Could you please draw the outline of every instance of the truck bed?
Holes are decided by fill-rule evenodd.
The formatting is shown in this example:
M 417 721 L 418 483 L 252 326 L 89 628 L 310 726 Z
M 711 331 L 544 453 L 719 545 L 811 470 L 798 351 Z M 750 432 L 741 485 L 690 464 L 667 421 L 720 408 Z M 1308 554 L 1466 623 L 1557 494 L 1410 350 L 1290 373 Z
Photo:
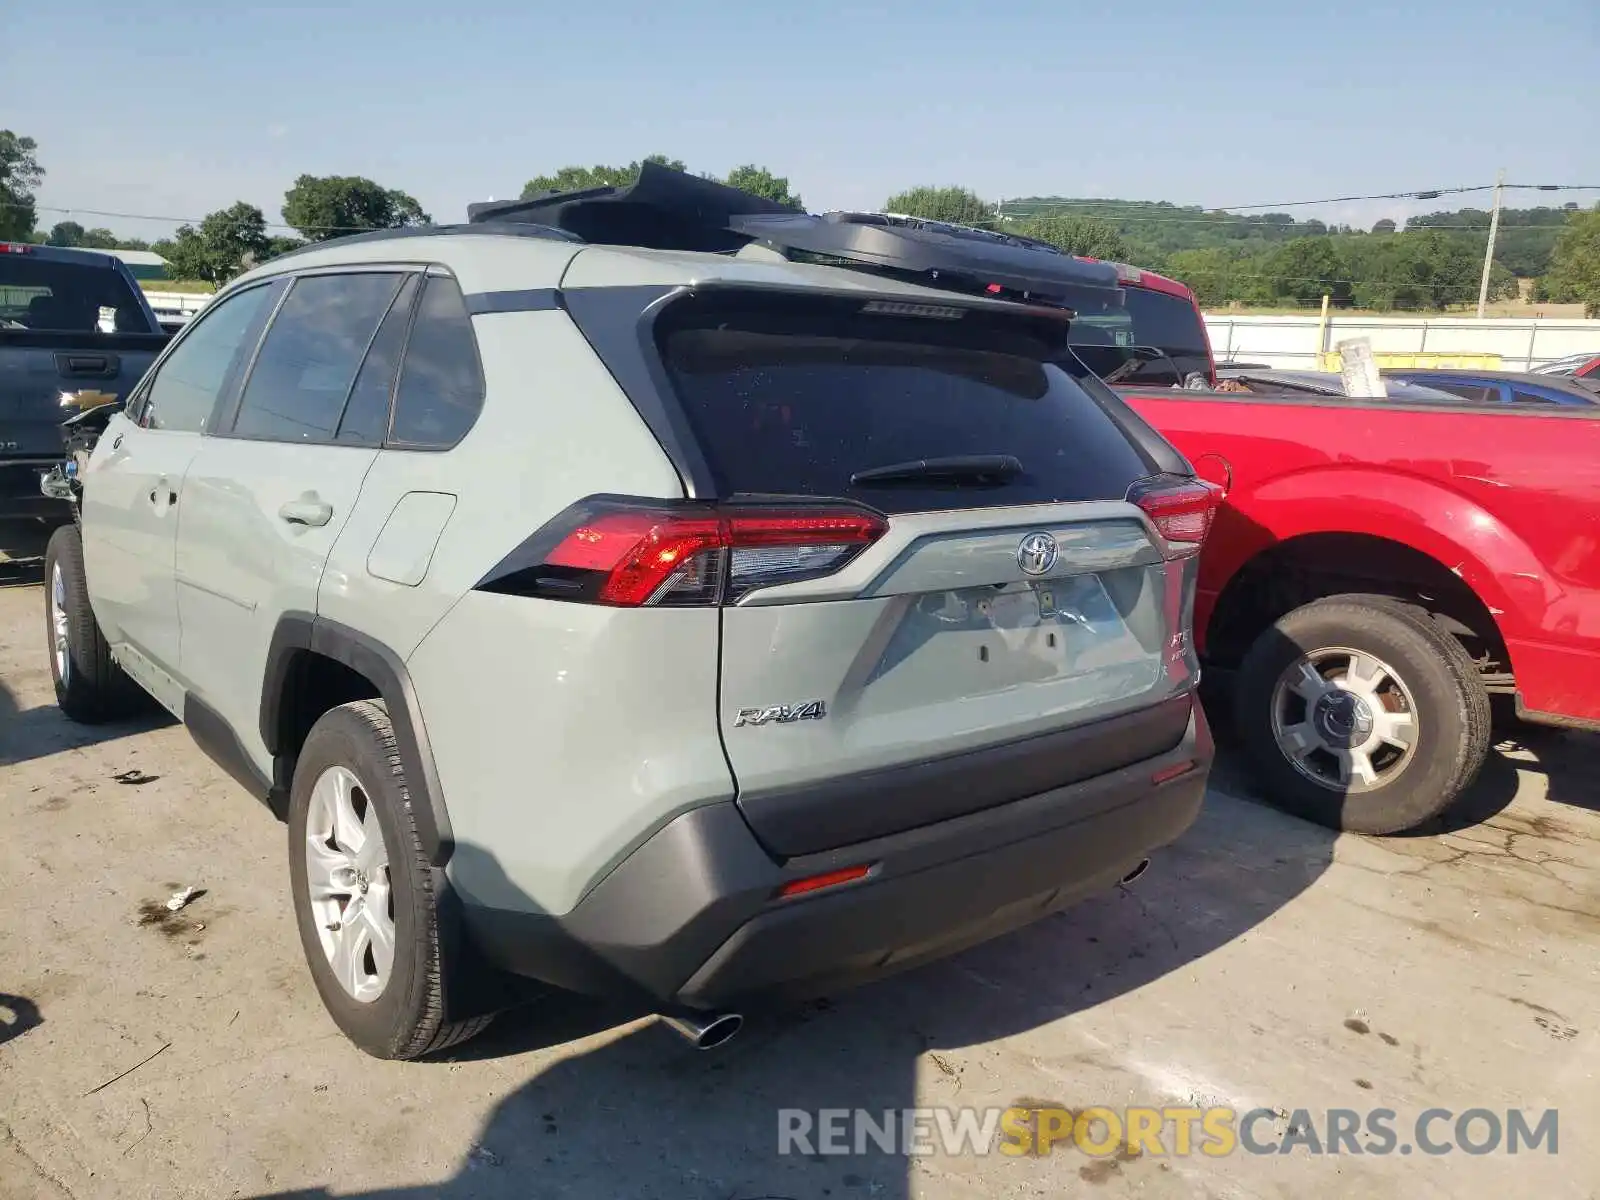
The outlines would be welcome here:
M 1270 396 L 1129 388 L 1118 391 L 1205 476 L 1228 493 L 1203 555 L 1195 627 L 1203 652 L 1218 629 L 1218 609 L 1233 582 L 1263 553 L 1292 543 L 1325 557 L 1327 569 L 1362 573 L 1362 556 L 1382 553 L 1385 543 L 1426 555 L 1468 586 L 1497 625 L 1524 709 L 1548 719 L 1600 722 L 1600 536 L 1600 408 L 1522 409 L 1334 397 Z

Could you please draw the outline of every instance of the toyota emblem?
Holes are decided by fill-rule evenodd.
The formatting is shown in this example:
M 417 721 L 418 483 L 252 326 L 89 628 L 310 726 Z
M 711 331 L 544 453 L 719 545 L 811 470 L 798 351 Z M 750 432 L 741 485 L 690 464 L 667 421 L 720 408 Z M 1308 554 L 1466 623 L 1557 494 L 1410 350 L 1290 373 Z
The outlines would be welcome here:
M 1055 565 L 1058 553 L 1058 546 L 1054 537 L 1046 532 L 1034 532 L 1024 536 L 1017 549 L 1017 560 L 1021 569 L 1026 575 L 1041 576 L 1049 572 Z

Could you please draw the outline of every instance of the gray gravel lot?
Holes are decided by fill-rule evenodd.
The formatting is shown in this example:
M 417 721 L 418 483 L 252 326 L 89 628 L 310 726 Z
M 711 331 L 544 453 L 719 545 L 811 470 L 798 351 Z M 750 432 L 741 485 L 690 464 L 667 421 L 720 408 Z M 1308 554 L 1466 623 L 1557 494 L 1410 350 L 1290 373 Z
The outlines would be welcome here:
M 0 1197 L 302 1196 L 501 1198 L 967 1198 L 1023 1196 L 1598 1197 L 1600 1186 L 1600 740 L 1541 731 L 1501 748 L 1468 810 L 1431 835 L 1383 841 L 1334 836 L 1248 800 L 1222 770 L 1199 824 L 1136 884 L 997 943 L 783 1019 L 758 1020 L 723 1051 L 697 1055 L 650 1020 L 557 1000 L 509 1016 L 451 1060 L 403 1065 L 372 1061 L 345 1043 L 322 1013 L 303 966 L 287 900 L 284 830 L 200 754 L 181 727 L 159 721 L 94 730 L 70 726 L 53 707 L 35 566 L 0 562 L 0 875 Z M 1559 1153 L 1161 1155 L 1094 1157 L 1062 1144 L 1049 1155 L 778 1155 L 778 1109 L 1008 1106 L 1017 1103 L 1218 1106 L 1282 1110 L 1255 1135 L 1275 1143 L 1301 1108 L 1319 1131 L 1329 1108 L 1393 1108 L 1402 1143 L 1425 1108 L 1559 1109 Z M 176 917 L 158 904 L 183 883 L 206 892 Z

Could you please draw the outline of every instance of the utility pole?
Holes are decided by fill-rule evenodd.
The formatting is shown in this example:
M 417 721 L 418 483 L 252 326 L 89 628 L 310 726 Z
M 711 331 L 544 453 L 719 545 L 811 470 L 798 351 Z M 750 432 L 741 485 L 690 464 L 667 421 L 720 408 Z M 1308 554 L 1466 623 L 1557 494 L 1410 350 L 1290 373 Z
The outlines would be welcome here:
M 1498 172 L 1494 193 L 1493 207 L 1480 288 L 1477 310 L 1477 316 L 1480 320 L 1485 316 L 1485 312 L 1501 208 L 1505 173 L 1503 169 Z

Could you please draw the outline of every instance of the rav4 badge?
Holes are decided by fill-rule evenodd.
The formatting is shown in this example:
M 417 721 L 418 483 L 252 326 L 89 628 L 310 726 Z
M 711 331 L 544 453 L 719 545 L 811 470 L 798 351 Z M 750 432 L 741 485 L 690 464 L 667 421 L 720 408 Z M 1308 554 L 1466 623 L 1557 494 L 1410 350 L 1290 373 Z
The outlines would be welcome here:
M 761 726 L 771 723 L 787 724 L 797 721 L 823 719 L 826 715 L 825 703 L 819 699 L 792 705 L 775 705 L 758 708 L 740 709 L 734 727 Z

